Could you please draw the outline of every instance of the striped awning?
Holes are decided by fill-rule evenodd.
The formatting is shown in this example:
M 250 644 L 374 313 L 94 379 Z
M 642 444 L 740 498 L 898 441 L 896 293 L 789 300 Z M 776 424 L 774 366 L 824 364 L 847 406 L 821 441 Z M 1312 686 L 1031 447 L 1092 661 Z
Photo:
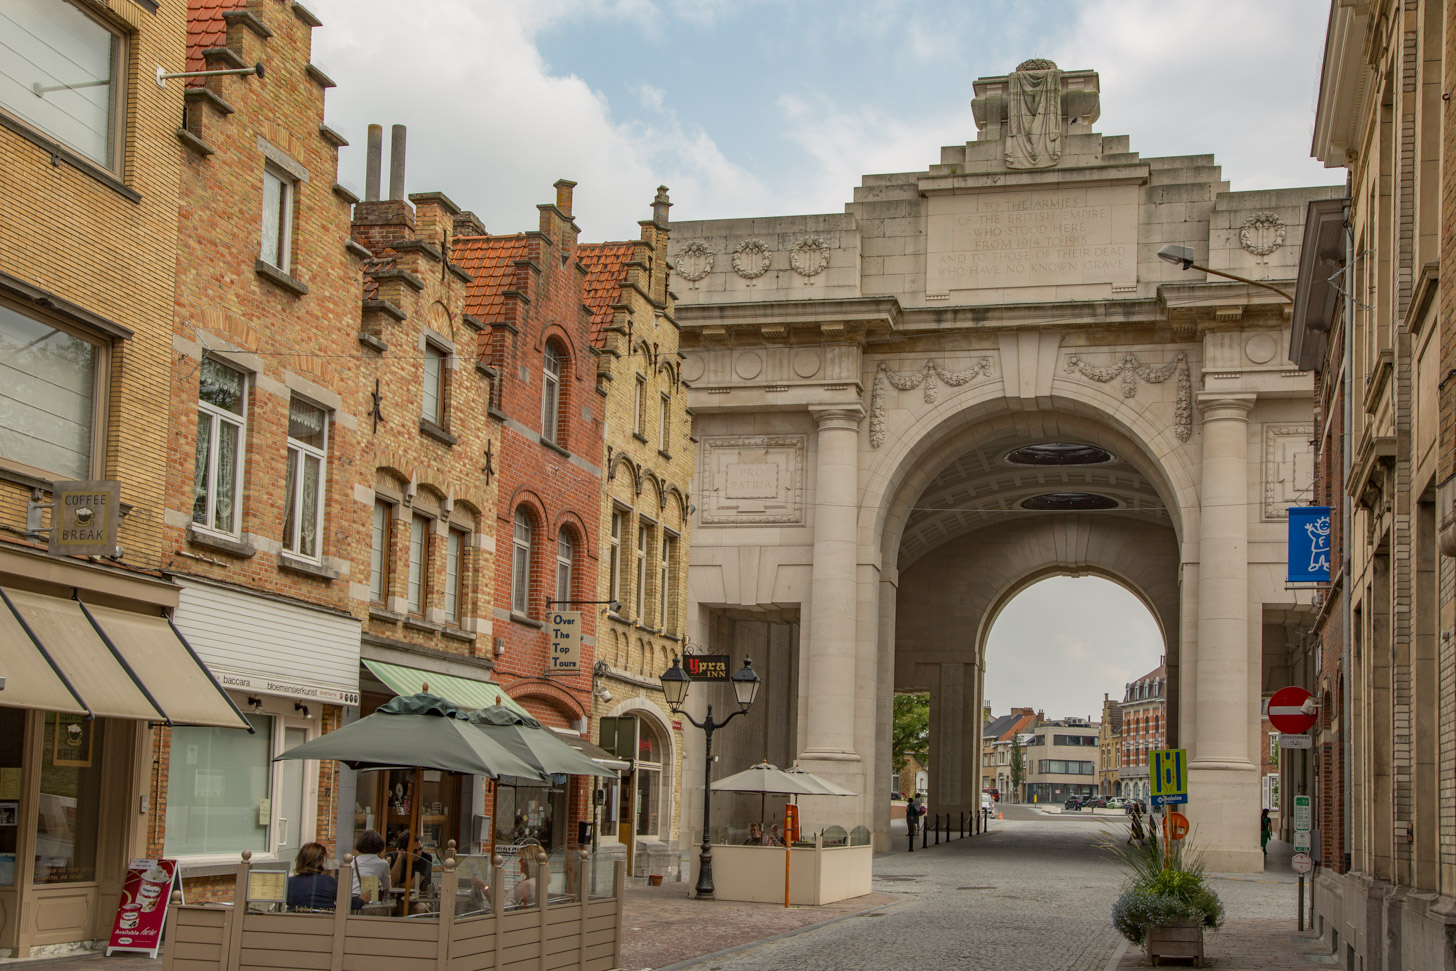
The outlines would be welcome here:
M 502 705 L 520 714 L 532 717 L 528 711 L 509 696 L 500 684 L 488 680 L 474 679 L 365 658 L 361 663 L 386 686 L 399 695 L 411 695 L 425 691 L 449 701 L 463 708 L 476 709 L 497 705 Z

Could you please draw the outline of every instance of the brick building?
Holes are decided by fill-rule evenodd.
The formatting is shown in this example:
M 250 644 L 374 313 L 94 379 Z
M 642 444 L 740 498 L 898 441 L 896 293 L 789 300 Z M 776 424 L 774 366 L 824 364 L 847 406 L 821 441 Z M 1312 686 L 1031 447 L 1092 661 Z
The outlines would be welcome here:
M 1151 794 L 1147 752 L 1167 747 L 1167 675 L 1165 666 L 1161 662 L 1158 667 L 1126 685 L 1124 697 L 1121 702 L 1121 757 L 1118 772 L 1121 786 L 1120 795 L 1147 801 Z
M 595 640 L 603 607 L 583 602 L 596 601 L 603 450 L 603 396 L 598 392 L 590 313 L 583 298 L 587 272 L 578 255 L 578 228 L 572 219 L 572 182 L 557 181 L 555 202 L 541 205 L 538 230 L 512 235 L 460 235 L 453 242 L 454 262 L 474 278 L 467 288 L 465 311 L 482 324 L 481 359 L 495 381 L 487 416 L 498 428 L 491 457 L 496 476 L 495 534 L 501 547 L 494 563 L 495 598 L 492 613 L 496 676 L 510 696 L 545 725 L 576 738 L 589 730 Z M 578 824 L 591 818 L 590 789 L 582 779 L 544 789 L 499 786 L 494 813 L 498 841 L 522 829 L 522 819 L 544 821 L 551 846 L 562 847 L 578 839 Z M 576 671 L 552 673 L 548 611 L 563 601 L 581 606 L 583 643 Z
M 25 38 L 26 58 L 8 62 L 0 92 L 0 558 L 0 643 L 4 643 L 8 682 L 0 703 L 0 794 L 15 820 L 0 829 L 0 956 L 38 956 L 50 947 L 104 937 L 112 924 L 128 859 L 146 855 L 150 822 L 151 723 L 214 726 L 243 724 L 213 680 L 193 661 L 165 621 L 180 593 L 161 573 L 169 561 L 163 514 L 168 467 L 168 412 L 179 185 L 178 119 L 183 115 L 183 87 L 174 81 L 159 90 L 154 68 L 184 69 L 186 6 L 119 0 L 83 4 L 7 4 L 0 11 L 0 36 Z M 93 529 L 120 521 L 115 544 L 97 544 L 107 556 L 48 554 L 57 482 L 116 482 L 120 499 L 86 499 Z
M 1099 731 L 1098 756 L 1099 794 L 1110 797 L 1121 794 L 1119 770 L 1121 765 L 1122 737 L 1122 714 L 1120 702 L 1112 699 L 1105 692 Z
M 335 840 L 338 764 L 271 761 L 281 752 L 340 724 L 346 705 L 357 705 L 359 629 L 349 588 L 360 567 L 359 513 L 354 491 L 360 444 L 362 362 L 343 350 L 357 329 L 361 253 L 349 251 L 350 195 L 336 183 L 337 151 L 343 139 L 323 125 L 326 79 L 309 61 L 314 20 L 303 8 L 277 0 L 192 0 L 188 26 L 188 70 L 214 70 L 265 63 L 267 74 L 190 79 L 185 86 L 186 124 L 171 140 L 181 160 L 166 504 L 162 518 L 167 572 L 182 589 L 175 623 L 245 712 L 254 733 L 212 728 L 157 729 L 148 853 L 178 859 L 191 899 L 231 898 L 234 867 L 243 849 L 258 863 L 289 863 L 303 842 Z
M 666 257 L 669 199 L 661 186 L 636 240 L 582 245 L 579 257 L 587 269 L 586 300 L 592 311 L 592 341 L 598 352 L 597 387 L 605 402 L 605 480 L 598 519 L 599 545 L 606 560 L 599 572 L 595 599 L 621 606 L 606 613 L 597 634 L 595 711 L 600 745 L 630 761 L 632 772 L 609 797 L 601 815 L 602 843 L 622 845 L 634 875 L 675 874 L 679 864 L 675 845 L 681 808 L 681 723 L 666 706 L 658 677 L 685 648 L 689 498 L 696 455 L 678 353 L 678 331 Z

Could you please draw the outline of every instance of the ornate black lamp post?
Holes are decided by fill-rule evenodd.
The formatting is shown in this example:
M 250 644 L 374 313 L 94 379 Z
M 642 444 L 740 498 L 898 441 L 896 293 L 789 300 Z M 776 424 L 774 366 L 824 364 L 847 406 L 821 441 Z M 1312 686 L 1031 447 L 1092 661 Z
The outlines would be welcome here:
M 711 899 L 714 894 L 710 838 L 712 747 L 713 733 L 739 715 L 746 713 L 753 703 L 760 686 L 760 678 L 751 667 L 751 660 L 745 659 L 744 667 L 729 678 L 739 708 L 720 721 L 714 721 L 712 705 L 707 706 L 705 719 L 701 722 L 681 710 L 691 683 L 691 677 L 683 670 L 674 654 L 672 666 L 660 678 L 666 700 L 673 713 L 682 716 L 705 733 L 705 766 L 703 820 L 703 838 L 700 850 L 700 871 L 695 890 L 698 899 Z

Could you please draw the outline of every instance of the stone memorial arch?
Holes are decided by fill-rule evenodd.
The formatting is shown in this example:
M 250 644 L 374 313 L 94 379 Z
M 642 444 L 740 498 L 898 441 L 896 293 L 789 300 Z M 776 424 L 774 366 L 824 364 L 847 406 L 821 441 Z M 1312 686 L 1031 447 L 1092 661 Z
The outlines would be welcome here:
M 976 812 L 986 639 L 997 612 L 1025 585 L 1052 574 L 1099 574 L 1123 584 L 1146 604 L 1164 635 L 1170 688 L 1169 736 L 1191 753 L 1191 815 L 1214 870 L 1259 870 L 1260 699 L 1313 608 L 1283 582 L 1286 506 L 1303 502 L 1311 477 L 1310 377 L 1288 363 L 1288 304 L 1274 293 L 1159 261 L 1156 251 L 1167 242 L 1193 247 L 1199 265 L 1292 287 L 1307 203 L 1339 195 L 1338 188 L 1230 192 L 1212 155 L 1142 159 L 1123 137 L 1097 135 L 1098 75 L 1036 60 L 974 83 L 975 140 L 949 147 L 925 171 L 866 176 L 843 213 L 676 223 L 670 251 L 698 459 L 690 573 L 690 638 L 714 651 L 751 656 L 766 682 L 758 705 L 714 742 L 726 771 L 760 758 L 800 763 L 861 793 L 857 800 L 805 800 L 806 819 L 870 827 L 882 847 L 888 837 L 891 697 L 895 690 L 929 690 L 932 698 L 931 812 Z M 696 819 L 701 806 L 701 735 L 687 733 L 683 819 Z M 1120 685 L 1088 684 L 1088 707 Z

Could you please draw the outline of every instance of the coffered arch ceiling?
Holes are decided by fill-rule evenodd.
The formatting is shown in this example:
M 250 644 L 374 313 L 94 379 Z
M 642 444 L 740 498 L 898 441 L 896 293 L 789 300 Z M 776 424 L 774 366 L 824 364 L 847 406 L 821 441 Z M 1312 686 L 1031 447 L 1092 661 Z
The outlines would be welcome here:
M 1125 456 L 1088 438 L 1059 436 L 1029 439 L 1022 435 L 1002 435 L 986 439 L 943 464 L 910 508 L 899 546 L 898 568 L 902 573 L 936 549 L 987 528 L 1014 521 L 1026 521 L 1079 511 L 1081 515 L 1108 516 L 1166 527 L 1172 526 L 1170 514 L 1155 485 Z M 1089 464 L 1020 464 L 1008 459 L 1008 454 L 1020 448 L 1061 443 L 1097 446 L 1111 459 Z M 1113 508 L 1078 510 L 1086 504 L 1071 498 L 1066 509 L 1029 509 L 1024 504 L 1045 495 L 1080 494 L 1113 501 Z

